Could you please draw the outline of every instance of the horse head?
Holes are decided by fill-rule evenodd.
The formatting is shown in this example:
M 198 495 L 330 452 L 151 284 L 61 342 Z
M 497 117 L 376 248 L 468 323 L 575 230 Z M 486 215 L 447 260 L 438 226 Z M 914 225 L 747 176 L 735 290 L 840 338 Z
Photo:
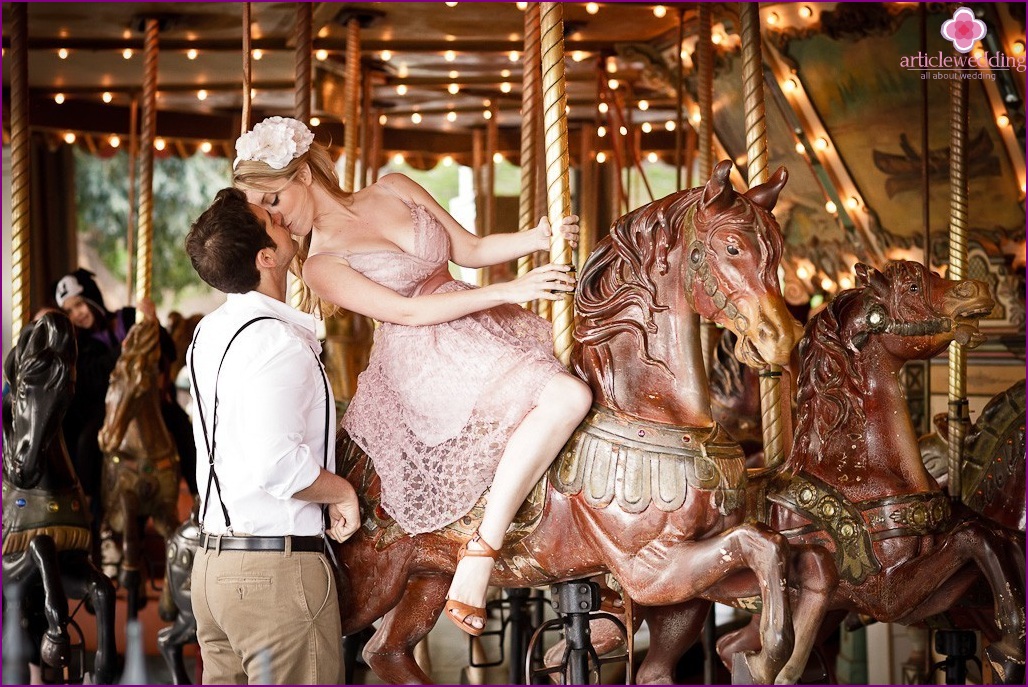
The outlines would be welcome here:
M 879 375 L 894 376 L 906 361 L 929 359 L 943 350 L 952 340 L 975 346 L 983 340 L 977 329 L 978 319 L 991 311 L 994 302 L 986 285 L 974 280 L 954 281 L 941 277 L 916 262 L 890 262 L 882 272 L 863 264 L 856 265 L 857 287 L 840 293 L 830 304 L 811 319 L 799 347 L 800 373 L 798 382 L 796 442 L 790 461 L 796 465 L 842 456 L 857 456 L 848 469 L 865 465 L 863 445 L 879 427 L 894 439 L 889 443 L 892 456 L 899 455 L 901 447 L 917 454 L 919 469 L 923 469 L 907 411 L 896 384 L 877 379 Z M 874 404 L 865 408 L 865 397 L 875 396 Z M 882 411 L 891 404 L 896 404 L 896 413 Z M 899 440 L 909 434 L 909 443 Z
M 48 313 L 35 323 L 23 329 L 16 346 L 4 364 L 4 373 L 10 384 L 10 393 L 3 399 L 3 478 L 21 488 L 31 489 L 38 485 L 49 466 L 40 458 L 48 453 L 54 441 L 61 441 L 61 423 L 74 392 L 75 370 L 77 348 L 73 325 L 67 317 L 58 313 Z
M 927 359 L 939 353 L 952 341 L 974 348 L 985 339 L 978 331 L 978 319 L 990 313 L 995 303 L 986 284 L 976 280 L 952 280 L 941 277 L 918 263 L 906 261 L 889 262 L 883 273 L 865 264 L 856 264 L 857 283 L 863 294 L 860 316 L 853 320 L 852 343 L 859 351 L 872 336 L 879 333 L 882 347 L 900 360 Z
M 781 231 L 771 212 L 788 177 L 784 168 L 778 170 L 769 182 L 738 194 L 729 183 L 730 161 L 719 162 L 706 186 L 676 193 L 642 207 L 616 220 L 607 238 L 600 242 L 583 268 L 576 297 L 577 310 L 575 368 L 590 383 L 599 401 L 617 395 L 610 368 L 614 358 L 622 370 L 638 361 L 651 370 L 660 369 L 667 378 L 678 377 L 678 386 L 689 384 L 684 373 L 702 371 L 698 341 L 698 315 L 725 326 L 739 337 L 735 354 L 748 365 L 786 364 L 800 331 L 781 294 L 777 273 L 783 242 Z M 705 384 L 697 383 L 695 407 L 707 404 Z M 645 379 L 647 386 L 661 385 L 659 380 Z M 675 394 L 675 383 L 667 383 L 668 394 Z M 642 380 L 637 377 L 632 386 L 637 390 Z M 621 351 L 615 340 L 622 339 Z
M 111 375 L 105 402 L 105 420 L 99 435 L 99 447 L 106 453 L 115 451 L 123 441 L 130 423 L 138 417 L 138 410 L 141 400 L 152 396 L 158 392 L 159 326 L 155 320 L 144 319 L 131 327 L 122 345 L 122 352 Z

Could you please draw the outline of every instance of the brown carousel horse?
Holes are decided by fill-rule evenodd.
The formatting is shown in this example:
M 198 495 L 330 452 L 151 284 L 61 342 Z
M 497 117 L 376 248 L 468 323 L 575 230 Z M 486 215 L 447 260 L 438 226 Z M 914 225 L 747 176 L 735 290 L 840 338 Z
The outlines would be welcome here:
M 720 323 L 739 334 L 738 355 L 751 363 L 786 362 L 799 330 L 778 290 L 777 273 L 783 239 L 771 211 L 788 176 L 782 168 L 765 184 L 738 195 L 727 180 L 732 163 L 723 161 L 705 187 L 676 193 L 619 218 L 583 268 L 576 300 L 579 317 L 572 356 L 576 372 L 592 386 L 596 405 L 518 514 L 492 575 L 492 584 L 505 587 L 537 586 L 609 572 L 637 604 L 707 609 L 703 597 L 731 578 L 750 580 L 748 588 L 761 595 L 765 610 L 760 651 L 745 658 L 754 679 L 771 682 L 792 652 L 792 621 L 786 582 L 787 552 L 782 539 L 761 526 L 745 524 L 745 473 L 742 450 L 712 420 L 699 338 L 699 315 Z M 344 635 L 356 633 L 381 617 L 383 621 L 363 654 L 380 678 L 393 684 L 429 681 L 412 657 L 413 648 L 438 619 L 460 545 L 473 533 L 482 506 L 438 532 L 408 536 L 379 508 L 380 483 L 368 457 L 344 434 L 337 445 L 338 471 L 357 487 L 364 518 L 363 528 L 349 542 L 334 546 L 344 572 L 340 590 Z M 669 681 L 672 675 L 647 673 L 644 667 L 639 680 Z
M 12 389 L 3 399 L 3 504 L 2 551 L 4 613 L 21 613 L 24 601 L 42 591 L 42 605 L 47 627 L 41 639 L 39 656 L 45 664 L 62 670 L 69 666 L 71 646 L 68 631 L 68 597 L 89 599 L 96 615 L 97 649 L 94 661 L 95 683 L 110 685 L 115 677 L 116 651 L 114 635 L 115 593 L 110 581 L 90 562 L 90 518 L 84 495 L 63 440 L 61 424 L 74 390 L 76 346 L 73 326 L 65 315 L 51 312 L 23 330 L 3 369 Z M 7 635 L 8 626 L 20 628 L 21 622 L 5 623 L 4 652 L 4 684 L 29 684 L 28 665 L 7 652 L 20 643 L 17 637 Z
M 904 361 L 931 358 L 953 341 L 976 346 L 981 340 L 976 321 L 994 306 L 986 285 L 973 280 L 951 281 L 934 274 L 915 262 L 896 262 L 881 272 L 858 264 L 858 288 L 843 292 L 810 322 L 800 348 L 799 412 L 792 453 L 783 467 L 750 481 L 750 500 L 765 505 L 764 521 L 787 538 L 793 551 L 811 546 L 830 551 L 840 578 L 827 609 L 834 620 L 851 610 L 881 621 L 914 625 L 951 607 L 982 579 L 992 592 L 994 642 L 986 650 L 1000 676 L 1021 683 L 1025 654 L 1024 590 L 1008 542 L 989 521 L 967 508 L 955 507 L 923 466 L 917 439 L 897 377 Z M 723 658 L 760 643 L 752 625 L 718 643 Z M 810 647 L 822 626 L 823 616 L 807 615 L 796 620 L 796 646 Z M 808 657 L 797 652 L 779 674 L 779 680 L 796 680 Z
M 132 326 L 122 345 L 122 351 L 111 377 L 106 399 L 105 422 L 99 434 L 99 444 L 104 453 L 103 478 L 103 505 L 106 524 L 122 537 L 122 557 L 119 573 L 119 584 L 128 590 L 130 617 L 147 602 L 141 573 L 143 530 L 147 518 L 151 518 L 159 535 L 166 540 L 180 524 L 177 510 L 180 474 L 178 453 L 160 413 L 160 391 L 158 383 L 159 326 L 156 320 L 146 319 Z M 166 588 L 161 608 L 171 609 L 170 590 Z

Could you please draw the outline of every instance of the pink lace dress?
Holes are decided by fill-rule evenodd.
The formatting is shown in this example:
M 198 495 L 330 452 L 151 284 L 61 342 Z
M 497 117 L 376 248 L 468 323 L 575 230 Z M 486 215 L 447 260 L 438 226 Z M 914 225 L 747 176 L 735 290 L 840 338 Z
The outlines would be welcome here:
M 342 420 L 342 426 L 371 458 L 382 482 L 383 506 L 406 532 L 413 534 L 437 530 L 466 514 L 489 485 L 510 434 L 537 403 L 542 388 L 563 366 L 553 357 L 550 323 L 512 303 L 435 325 L 415 326 L 382 323 L 376 331 L 368 367 L 359 377 L 356 392 Z M 406 296 L 471 289 L 476 287 L 450 278 L 446 269 L 451 245 L 445 229 L 426 208 L 414 204 L 411 209 L 416 241 L 416 254 L 388 250 L 341 254 L 355 271 Z

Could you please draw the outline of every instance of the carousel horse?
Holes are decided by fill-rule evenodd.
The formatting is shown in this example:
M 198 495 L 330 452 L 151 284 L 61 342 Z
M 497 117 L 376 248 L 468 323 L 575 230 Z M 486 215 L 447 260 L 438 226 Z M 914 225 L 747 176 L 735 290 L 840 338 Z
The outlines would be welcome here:
M 97 629 L 97 650 L 93 664 L 96 683 L 110 685 L 115 677 L 116 651 L 114 634 L 115 612 L 115 593 L 111 582 L 90 562 L 90 518 L 83 490 L 74 471 L 60 427 L 74 390 L 76 346 L 73 326 L 65 315 L 51 312 L 23 330 L 3 369 L 12 389 L 3 399 L 3 511 L 2 544 L 3 594 L 6 608 L 20 607 L 21 600 L 42 590 L 42 604 L 47 628 L 41 637 L 39 659 L 58 670 L 69 666 L 71 646 L 68 630 L 68 597 L 89 599 L 95 612 Z M 29 682 L 28 664 L 13 667 L 10 675 L 23 685 Z
M 1022 683 L 1025 657 L 1025 596 L 1017 565 L 1011 563 L 1010 544 L 991 522 L 966 507 L 955 506 L 925 469 L 897 375 L 904 361 L 931 358 L 954 341 L 974 346 L 981 342 L 977 319 L 990 311 L 994 303 L 985 285 L 974 280 L 948 281 L 914 262 L 895 262 L 881 272 L 864 265 L 857 265 L 858 287 L 841 293 L 810 322 L 800 348 L 799 412 L 791 455 L 782 467 L 750 479 L 750 502 L 764 505 L 763 520 L 787 539 L 793 552 L 809 545 L 829 551 L 839 577 L 828 607 L 828 628 L 850 610 L 884 622 L 913 625 L 950 608 L 983 579 L 992 594 L 991 627 L 978 627 L 995 638 L 986 653 L 1003 680 Z M 752 625 L 722 639 L 717 647 L 724 660 L 761 642 Z M 811 614 L 796 620 L 796 646 L 811 647 L 825 617 Z M 807 656 L 796 652 L 778 676 L 780 680 L 795 680 L 804 669 Z
M 198 508 L 195 504 L 189 516 L 168 540 L 166 546 L 165 589 L 169 591 L 175 606 L 169 611 L 162 609 L 161 618 L 166 621 L 173 621 L 172 625 L 161 629 L 157 636 L 157 644 L 172 677 L 173 684 L 191 684 L 183 661 L 183 645 L 197 642 L 195 617 L 193 613 L 191 599 L 191 573 L 194 556 L 200 542 L 200 530 L 198 520 Z
M 710 604 L 703 597 L 733 578 L 761 597 L 765 611 L 759 651 L 743 658 L 754 679 L 771 683 L 793 650 L 792 614 L 786 578 L 788 553 L 782 538 L 760 525 L 745 524 L 745 473 L 742 450 L 712 419 L 700 344 L 699 315 L 731 328 L 739 337 L 736 354 L 753 365 L 787 362 L 799 331 L 779 291 L 777 273 L 783 238 L 771 212 L 788 176 L 782 168 L 766 183 L 739 194 L 729 184 L 730 161 L 718 164 L 707 186 L 676 193 L 619 218 L 583 268 L 575 301 L 579 315 L 572 358 L 576 373 L 591 385 L 596 404 L 522 508 L 508 533 L 491 582 L 502 587 L 531 587 L 609 572 L 636 603 L 654 607 L 653 623 L 663 607 L 689 610 Z M 369 458 L 343 433 L 337 443 L 338 471 L 358 489 L 364 521 L 361 530 L 345 544 L 333 545 L 343 571 L 340 587 L 343 633 L 349 636 L 384 618 L 363 654 L 380 679 L 394 683 L 426 682 L 429 678 L 414 662 L 412 650 L 438 619 L 460 545 L 470 537 L 482 512 L 482 501 L 461 520 L 433 533 L 408 536 L 380 507 L 380 484 Z M 672 675 L 647 672 L 644 664 L 639 681 L 670 681 Z
M 111 377 L 106 399 L 105 422 L 99 434 L 99 444 L 104 453 L 103 476 L 103 505 L 106 524 L 122 537 L 122 558 L 118 575 L 120 585 L 128 591 L 130 617 L 147 602 L 141 572 L 143 533 L 146 519 L 150 517 L 159 535 L 166 541 L 179 525 L 177 510 L 180 474 L 179 459 L 174 442 L 163 421 L 160 410 L 160 390 L 158 386 L 159 326 L 156 320 L 146 319 L 132 326 L 122 345 L 122 351 Z M 166 609 L 171 607 L 170 592 L 166 587 L 161 604 Z

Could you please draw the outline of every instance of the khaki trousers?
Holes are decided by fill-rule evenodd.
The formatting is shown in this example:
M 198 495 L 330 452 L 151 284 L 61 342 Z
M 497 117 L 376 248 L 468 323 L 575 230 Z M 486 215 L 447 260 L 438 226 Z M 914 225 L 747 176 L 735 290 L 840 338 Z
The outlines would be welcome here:
M 197 638 L 201 648 L 204 684 L 342 684 L 341 629 L 336 585 L 333 571 L 324 554 L 308 552 L 263 552 L 202 550 L 196 552 L 192 573 L 192 604 L 197 623 Z

